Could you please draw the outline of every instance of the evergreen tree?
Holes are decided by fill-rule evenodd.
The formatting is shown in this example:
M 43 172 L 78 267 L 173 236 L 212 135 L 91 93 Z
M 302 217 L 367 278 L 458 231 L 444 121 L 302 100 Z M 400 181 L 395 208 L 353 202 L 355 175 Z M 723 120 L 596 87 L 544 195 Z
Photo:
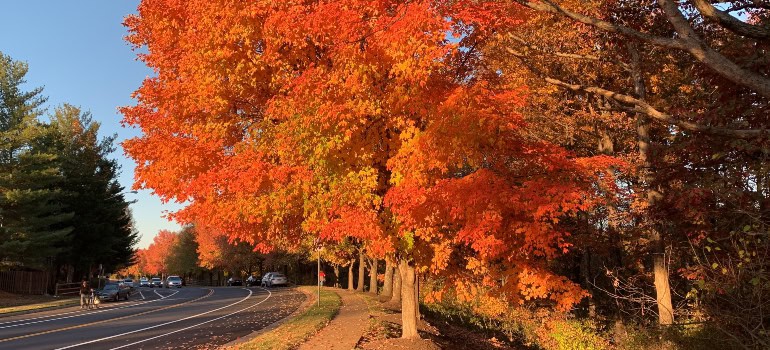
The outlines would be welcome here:
M 41 146 L 41 140 L 45 138 L 47 130 L 37 119 L 42 113 L 41 105 L 45 102 L 45 98 L 41 96 L 42 88 L 25 91 L 21 89 L 28 67 L 26 63 L 13 60 L 0 52 L 0 264 L 24 267 L 41 267 L 47 258 L 56 255 L 64 246 L 71 228 L 64 223 L 73 216 L 64 210 L 61 202 L 62 192 L 58 187 L 63 178 L 56 166 L 57 160 L 56 154 Z
M 78 273 L 88 273 L 101 263 L 107 271 L 124 267 L 133 263 L 134 247 L 138 240 L 138 234 L 134 228 L 128 202 L 123 193 L 125 189 L 118 182 L 119 166 L 115 160 L 109 158 L 109 154 L 115 150 L 114 145 L 115 135 L 99 139 L 98 133 L 100 124 L 93 121 L 90 112 L 83 112 L 77 107 L 66 104 L 55 109 L 49 127 L 52 136 L 50 147 L 58 153 L 60 170 L 65 179 L 61 186 L 65 194 L 64 202 L 66 208 L 74 213 L 71 223 L 73 230 L 69 235 L 71 239 L 69 247 L 60 256 L 60 262 L 73 266 Z

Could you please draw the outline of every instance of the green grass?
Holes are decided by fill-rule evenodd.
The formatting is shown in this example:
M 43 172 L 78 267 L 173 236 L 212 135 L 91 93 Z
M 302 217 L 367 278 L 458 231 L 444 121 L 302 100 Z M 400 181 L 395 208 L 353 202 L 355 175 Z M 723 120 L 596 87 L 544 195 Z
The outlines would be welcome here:
M 321 290 L 321 306 L 318 306 L 317 302 L 298 316 L 284 323 L 274 330 L 264 333 L 253 339 L 243 344 L 237 345 L 234 349 L 248 350 L 275 349 L 279 350 L 296 348 L 300 344 L 308 339 L 327 324 L 337 313 L 341 305 L 341 299 L 335 292 L 326 290 Z M 313 294 L 317 293 L 316 287 L 304 286 L 298 288 Z
M 79 304 L 79 299 L 75 298 L 53 299 L 49 297 L 41 297 L 43 296 L 33 297 L 26 296 L 22 297 L 14 298 L 14 300 L 0 300 L 0 315 L 5 314 L 26 311 L 30 311 L 49 308 L 77 305 Z

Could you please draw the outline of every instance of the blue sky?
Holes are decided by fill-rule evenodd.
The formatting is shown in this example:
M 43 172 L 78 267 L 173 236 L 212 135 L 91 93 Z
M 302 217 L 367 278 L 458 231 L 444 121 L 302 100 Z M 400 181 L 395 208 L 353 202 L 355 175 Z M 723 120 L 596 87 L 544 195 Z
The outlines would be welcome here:
M 121 115 L 117 111 L 117 107 L 132 104 L 131 94 L 152 71 L 135 59 L 135 54 L 123 39 L 127 32 L 121 23 L 125 16 L 136 11 L 139 0 L 90 0 L 58 1 L 25 0 L 21 1 L 3 1 L 0 13 L 0 51 L 16 60 L 28 62 L 27 88 L 44 86 L 43 95 L 48 96 L 47 108 L 52 111 L 55 106 L 66 102 L 91 111 L 95 120 L 100 122 L 102 135 L 118 134 L 118 142 L 140 134 L 136 129 L 125 129 L 120 126 Z M 127 198 L 138 201 L 132 207 L 137 227 L 142 236 L 139 247 L 147 247 L 160 229 L 178 230 L 179 226 L 163 218 L 164 211 L 178 209 L 173 205 L 164 205 L 148 191 L 140 191 L 136 194 L 127 194 Z M 124 155 L 121 147 L 113 155 L 120 163 L 123 171 L 119 180 L 128 192 L 133 182 L 134 163 Z

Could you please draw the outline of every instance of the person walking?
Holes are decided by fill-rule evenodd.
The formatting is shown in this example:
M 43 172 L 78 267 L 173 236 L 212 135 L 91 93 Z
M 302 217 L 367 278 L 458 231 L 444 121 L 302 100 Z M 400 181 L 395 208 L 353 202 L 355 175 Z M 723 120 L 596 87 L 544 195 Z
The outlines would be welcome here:
M 84 279 L 81 284 L 79 292 L 80 292 L 80 301 L 81 309 L 85 309 L 87 306 L 87 299 L 88 297 L 89 299 L 91 290 L 87 281 Z

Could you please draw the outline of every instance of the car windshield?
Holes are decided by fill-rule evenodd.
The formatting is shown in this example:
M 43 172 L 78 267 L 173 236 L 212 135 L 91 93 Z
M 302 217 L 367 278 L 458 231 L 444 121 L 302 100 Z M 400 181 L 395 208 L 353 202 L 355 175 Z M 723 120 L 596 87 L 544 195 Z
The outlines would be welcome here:
M 179 281 L 182 279 L 178 277 L 169 277 L 168 280 L 171 281 Z
M 125 279 L 124 282 L 131 282 L 134 280 L 130 279 Z
M 119 287 L 115 284 L 107 284 L 109 285 L 105 285 L 103 289 L 106 290 L 113 290 L 118 288 Z
M 140 280 L 142 281 L 146 281 L 149 279 L 145 278 L 141 278 Z
M 277 278 L 285 277 L 283 274 L 277 273 L 272 275 L 274 276 L 272 277 L 279 277 Z
M 160 278 L 153 278 L 152 281 L 160 281 Z

